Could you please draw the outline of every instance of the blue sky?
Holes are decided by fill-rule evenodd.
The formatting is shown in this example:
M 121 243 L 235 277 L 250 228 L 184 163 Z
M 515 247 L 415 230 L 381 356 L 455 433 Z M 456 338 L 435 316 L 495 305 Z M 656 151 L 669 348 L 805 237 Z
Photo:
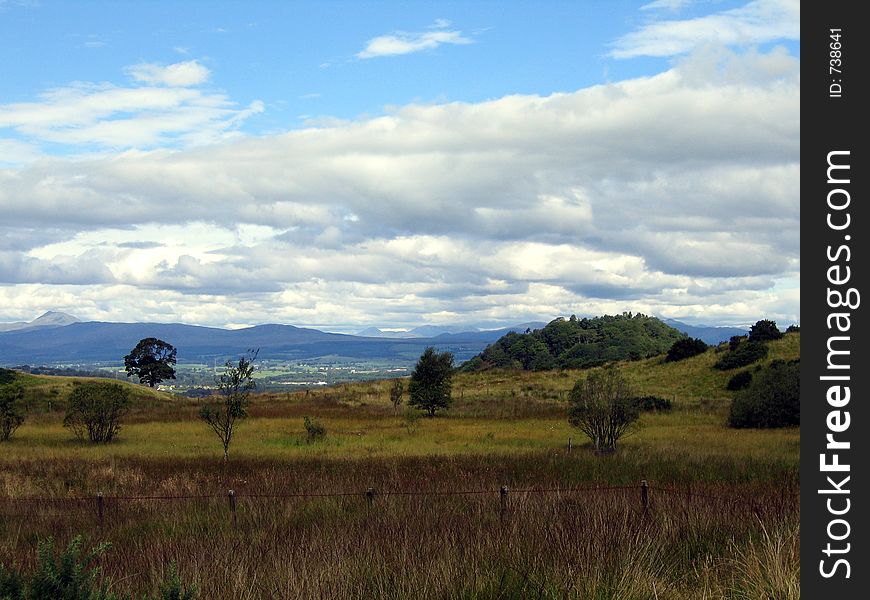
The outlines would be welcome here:
M 790 180 L 799 164 L 799 5 L 792 0 L 604 2 L 83 2 L 0 0 L 0 184 L 0 201 L 15 220 L 2 225 L 5 240 L 0 249 L 0 320 L 30 319 L 44 309 L 66 310 L 86 319 L 169 320 L 232 326 L 275 320 L 345 330 L 371 325 L 414 326 L 424 322 L 490 324 L 628 309 L 698 321 L 743 322 L 766 316 L 799 322 L 799 240 L 779 230 L 799 222 L 799 200 Z M 145 305 L 128 300 L 132 291 L 154 299 Z M 773 132 L 759 141 L 756 120 Z M 700 143 L 719 135 L 720 145 Z M 600 158 L 608 173 L 591 165 Z M 586 267 L 577 273 L 562 262 Z

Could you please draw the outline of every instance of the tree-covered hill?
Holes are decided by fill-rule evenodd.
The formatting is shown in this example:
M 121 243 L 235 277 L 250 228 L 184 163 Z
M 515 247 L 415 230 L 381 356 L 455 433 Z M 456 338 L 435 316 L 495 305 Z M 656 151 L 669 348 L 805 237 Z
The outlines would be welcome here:
M 522 334 L 509 332 L 464 365 L 465 370 L 483 370 L 491 368 L 513 368 L 527 370 L 543 370 L 557 368 L 584 368 L 596 366 L 612 361 L 642 359 L 664 353 L 678 340 L 686 335 L 653 317 L 628 312 L 620 315 L 578 319 L 574 314 L 569 318 L 557 318 L 542 328 Z

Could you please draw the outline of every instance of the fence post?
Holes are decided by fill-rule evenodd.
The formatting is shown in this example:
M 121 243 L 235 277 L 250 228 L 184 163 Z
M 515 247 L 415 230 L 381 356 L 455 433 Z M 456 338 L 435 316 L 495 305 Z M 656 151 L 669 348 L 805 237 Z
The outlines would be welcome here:
M 99 491 L 96 499 L 97 505 L 98 521 L 100 529 L 103 529 L 104 525 L 104 499 L 103 492 Z
M 572 450 L 572 439 L 570 436 L 568 439 L 567 450 L 567 451 L 569 454 Z
M 507 486 L 501 486 L 499 493 L 500 495 L 500 520 L 503 524 L 506 518 L 508 495 L 509 491 Z
M 645 479 L 641 481 L 641 501 L 643 514 L 644 516 L 648 515 L 649 509 L 649 504 L 648 483 Z
M 366 494 L 367 503 L 370 508 L 373 506 L 374 497 L 376 492 L 374 488 L 370 487 L 366 490 L 365 496 Z
M 230 489 L 228 492 L 228 496 L 231 514 L 232 514 L 233 526 L 237 526 L 236 503 L 236 498 L 234 490 Z

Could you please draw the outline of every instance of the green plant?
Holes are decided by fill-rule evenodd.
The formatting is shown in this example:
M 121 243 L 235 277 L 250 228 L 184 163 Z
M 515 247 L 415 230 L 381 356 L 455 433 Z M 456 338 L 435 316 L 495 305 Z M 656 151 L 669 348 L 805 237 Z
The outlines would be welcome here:
M 130 402 L 129 390 L 122 385 L 115 383 L 91 382 L 77 382 L 70 395 L 63 426 L 69 427 L 79 439 L 87 439 L 95 443 L 106 443 L 112 441 L 120 430 L 120 420 L 128 410 Z
M 795 361 L 788 362 L 776 360 L 757 374 L 747 388 L 737 393 L 732 403 L 729 416 L 729 426 L 737 428 L 766 428 L 800 426 L 800 375 L 799 362 Z
M 749 365 L 766 357 L 769 351 L 765 343 L 758 341 L 745 341 L 739 340 L 731 345 L 731 349 L 726 353 L 714 364 L 714 368 L 721 370 L 729 370 Z
M 390 388 L 390 399 L 395 411 L 401 405 L 404 392 L 404 381 L 401 379 L 395 379 L 392 384 Z
M 225 364 L 225 371 L 217 380 L 220 402 L 210 402 L 202 406 L 199 412 L 200 418 L 208 424 L 219 438 L 222 444 L 224 453 L 223 458 L 226 463 L 228 459 L 228 450 L 235 432 L 237 421 L 246 418 L 250 392 L 256 388 L 256 384 L 253 378 L 254 365 L 257 355 L 257 351 L 251 351 L 248 356 L 241 356 L 236 364 L 229 360 Z
M 673 362 L 681 360 L 704 353 L 707 350 L 708 346 L 705 342 L 699 339 L 686 337 L 677 341 L 671 346 L 666 355 L 665 362 Z
M 784 335 L 778 328 L 775 322 L 770 320 L 758 320 L 750 329 L 748 337 L 749 341 L 757 341 L 761 342 L 781 339 Z
M 128 377 L 135 375 L 139 378 L 140 383 L 146 383 L 152 388 L 165 379 L 176 379 L 175 368 L 177 350 L 171 344 L 156 338 L 146 338 L 141 340 L 131 352 L 124 357 L 125 369 Z
M 428 347 L 420 357 L 411 376 L 409 387 L 409 398 L 408 405 L 426 410 L 430 417 L 434 416 L 437 410 L 449 408 L 452 401 L 451 394 L 451 384 L 453 372 L 453 354 L 449 352 L 438 353 L 433 347 Z
M 319 421 L 314 420 L 307 416 L 304 416 L 304 427 L 306 431 L 306 438 L 309 443 L 315 442 L 324 439 L 327 433 L 325 427 Z
M 107 543 L 100 544 L 83 556 L 81 550 L 82 540 L 81 536 L 76 536 L 56 559 L 54 548 L 54 542 L 51 537 L 37 545 L 37 565 L 29 580 L 22 588 L 26 591 L 20 596 L 21 600 L 113 600 L 118 597 L 109 592 L 107 582 L 103 581 L 101 569 L 96 563 L 100 556 L 111 546 Z
M 628 400 L 641 412 L 655 411 L 670 411 L 672 408 L 672 402 L 670 399 L 649 395 L 647 396 L 637 397 L 633 397 Z
M 632 400 L 630 386 L 614 367 L 591 372 L 586 378 L 577 381 L 569 396 L 570 407 L 568 420 L 571 425 L 579 429 L 589 437 L 598 452 L 614 452 L 619 439 L 629 433 L 639 417 L 639 409 Z
M 159 587 L 159 600 L 194 600 L 199 595 L 196 586 L 185 586 L 181 581 L 175 562 L 170 562 L 164 575 L 164 578 Z
M 0 442 L 9 440 L 15 431 L 24 422 L 24 417 L 22 403 L 24 396 L 24 390 L 20 383 L 13 382 L 0 385 Z
M 750 384 L 752 380 L 752 373 L 749 371 L 741 371 L 731 377 L 728 382 L 726 388 L 731 391 L 736 391 L 747 388 Z

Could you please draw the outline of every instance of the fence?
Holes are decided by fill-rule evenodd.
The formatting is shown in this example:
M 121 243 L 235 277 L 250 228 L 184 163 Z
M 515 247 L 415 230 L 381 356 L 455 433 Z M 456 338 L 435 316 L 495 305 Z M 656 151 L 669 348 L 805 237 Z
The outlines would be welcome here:
M 500 521 L 504 522 L 513 507 L 512 500 L 521 495 L 569 495 L 591 493 L 636 492 L 636 508 L 639 515 L 649 518 L 657 508 L 655 497 L 682 498 L 686 507 L 699 502 L 713 503 L 723 508 L 740 510 L 751 516 L 760 517 L 764 509 L 755 499 L 737 495 L 722 495 L 699 492 L 690 487 L 683 489 L 648 484 L 647 480 L 642 480 L 639 485 L 584 486 L 539 488 L 535 487 L 510 489 L 507 485 L 496 489 L 459 490 L 414 490 L 410 491 L 382 490 L 370 487 L 363 491 L 315 492 L 237 493 L 230 489 L 226 493 L 167 495 L 118 496 L 103 495 L 56 498 L 29 497 L 13 498 L 0 498 L 0 507 L 13 507 L 12 511 L 0 510 L 0 520 L 92 513 L 96 526 L 103 528 L 107 525 L 108 506 L 118 507 L 128 503 L 166 503 L 200 501 L 225 501 L 227 510 L 235 525 L 239 505 L 245 501 L 323 498 L 356 498 L 373 508 L 380 498 L 399 497 L 430 497 L 493 496 L 493 507 L 498 510 Z M 798 493 L 781 490 L 780 505 L 798 501 Z M 662 508 L 673 511 L 675 504 L 671 502 Z

